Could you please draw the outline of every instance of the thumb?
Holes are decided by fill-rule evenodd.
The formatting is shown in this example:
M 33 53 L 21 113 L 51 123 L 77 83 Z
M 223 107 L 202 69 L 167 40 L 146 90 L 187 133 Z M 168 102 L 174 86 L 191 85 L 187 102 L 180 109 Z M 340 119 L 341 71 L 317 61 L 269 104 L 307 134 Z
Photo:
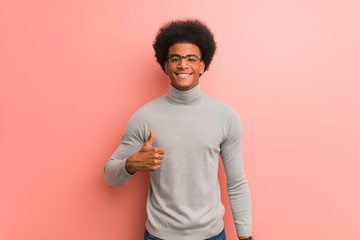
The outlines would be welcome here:
M 150 130 L 150 134 L 147 140 L 144 145 L 149 146 L 147 147 L 152 147 L 153 142 L 155 135 L 154 136 L 154 132 L 151 128 Z

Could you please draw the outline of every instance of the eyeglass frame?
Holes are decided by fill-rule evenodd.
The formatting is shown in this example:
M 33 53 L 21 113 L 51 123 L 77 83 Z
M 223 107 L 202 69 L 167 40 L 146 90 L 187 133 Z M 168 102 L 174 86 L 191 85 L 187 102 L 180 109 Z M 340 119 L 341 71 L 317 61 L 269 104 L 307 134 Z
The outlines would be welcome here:
M 186 59 L 189 56 L 194 56 L 200 61 L 202 61 L 201 58 L 202 57 L 195 54 L 188 54 L 184 56 L 183 56 L 179 54 L 169 54 L 171 55 L 167 55 L 166 59 L 167 59 L 169 63 L 173 63 L 169 61 L 170 58 L 174 56 L 180 57 L 180 61 L 172 64 L 178 64 L 182 62 L 182 59 Z

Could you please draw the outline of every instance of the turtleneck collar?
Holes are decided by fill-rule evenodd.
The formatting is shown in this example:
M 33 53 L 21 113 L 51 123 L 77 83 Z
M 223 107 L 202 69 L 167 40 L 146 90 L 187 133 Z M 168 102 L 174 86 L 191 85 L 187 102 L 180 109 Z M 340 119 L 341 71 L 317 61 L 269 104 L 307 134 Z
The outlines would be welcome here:
M 167 99 L 170 103 L 174 103 L 179 104 L 188 105 L 193 103 L 200 99 L 203 94 L 203 92 L 200 87 L 200 83 L 191 89 L 186 91 L 182 91 L 177 89 L 171 84 L 170 85 L 170 90 L 168 94 L 167 95 Z

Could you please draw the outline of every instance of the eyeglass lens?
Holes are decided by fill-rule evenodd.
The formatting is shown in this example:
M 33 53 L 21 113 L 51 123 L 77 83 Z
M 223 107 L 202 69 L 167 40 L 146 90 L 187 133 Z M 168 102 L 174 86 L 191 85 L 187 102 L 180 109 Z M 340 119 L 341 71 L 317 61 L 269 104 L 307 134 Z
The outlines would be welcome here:
M 184 56 L 179 55 L 175 54 L 177 55 L 173 54 L 175 55 L 170 55 L 169 57 L 169 61 L 172 63 L 177 63 L 181 62 L 182 58 L 185 58 L 186 62 L 189 63 L 196 63 L 198 60 L 198 56 L 194 55 L 195 54 L 191 54 Z

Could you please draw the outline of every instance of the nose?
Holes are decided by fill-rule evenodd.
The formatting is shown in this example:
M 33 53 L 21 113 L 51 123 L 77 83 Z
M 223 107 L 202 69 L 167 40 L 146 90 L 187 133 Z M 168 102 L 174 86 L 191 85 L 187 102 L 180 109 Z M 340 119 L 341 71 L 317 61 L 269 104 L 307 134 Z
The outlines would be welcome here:
M 179 61 L 178 67 L 179 69 L 183 69 L 187 67 L 188 66 L 187 63 L 187 59 L 185 58 L 181 58 L 180 63 Z

